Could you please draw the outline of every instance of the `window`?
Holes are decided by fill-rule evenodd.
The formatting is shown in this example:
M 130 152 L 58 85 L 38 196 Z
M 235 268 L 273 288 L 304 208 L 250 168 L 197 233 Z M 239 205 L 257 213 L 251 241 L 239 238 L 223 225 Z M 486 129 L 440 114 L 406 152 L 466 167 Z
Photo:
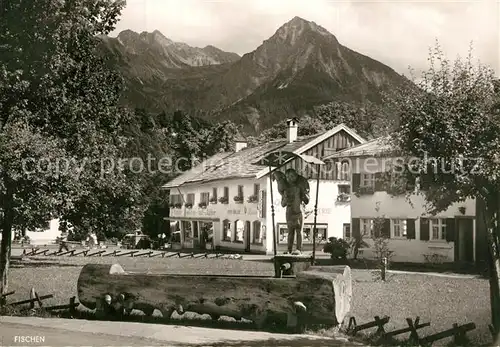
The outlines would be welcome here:
M 253 243 L 257 244 L 261 244 L 262 242 L 261 223 L 260 221 L 254 221 L 253 224 Z
M 374 188 L 375 186 L 375 176 L 374 174 L 370 174 L 362 173 L 361 176 L 360 186 L 363 187 L 369 187 Z
M 350 223 L 344 223 L 343 226 L 343 238 L 346 239 L 350 239 L 351 237 L 351 227 Z
M 327 227 L 325 226 L 321 226 L 317 225 L 317 238 L 316 242 L 318 243 L 321 242 L 325 242 L 327 239 Z M 310 228 L 313 229 L 313 226 Z
M 208 192 L 205 192 L 200 194 L 200 202 L 208 204 L 209 203 L 210 195 Z
M 234 241 L 237 242 L 241 242 L 243 241 L 244 229 L 244 225 L 243 221 L 239 220 L 238 220 L 234 222 L 235 230 L 235 236 Z
M 241 198 L 244 198 L 244 187 L 243 185 L 239 185 L 238 188 L 238 194 L 237 196 Z
M 349 179 L 349 163 L 347 162 L 342 162 L 340 166 L 340 172 L 339 179 L 343 181 L 348 181 Z
M 361 228 L 360 232 L 362 236 L 366 236 L 371 237 L 374 225 L 374 223 L 373 219 L 361 219 L 360 222 L 360 228 Z
M 312 243 L 313 237 L 313 226 L 304 226 L 303 229 L 303 243 Z M 296 242 L 296 239 L 293 241 Z
M 429 220 L 431 233 L 430 235 L 430 239 L 433 240 L 446 240 L 446 220 L 444 219 L 431 219 Z
M 189 194 L 187 194 L 187 196 L 186 203 L 190 204 L 194 204 L 195 198 L 195 194 L 191 193 Z
M 218 199 L 217 194 L 217 188 L 213 188 L 212 193 L 212 199 L 216 200 Z
M 345 194 L 349 195 L 350 193 L 350 185 L 340 185 L 338 186 L 339 194 Z
M 254 184 L 254 192 L 253 194 L 257 197 L 259 197 L 260 188 L 260 184 Z
M 280 224 L 278 227 L 278 232 L 279 236 L 278 241 L 280 244 L 286 244 L 288 239 L 288 230 L 286 224 Z
M 170 198 L 170 204 L 182 204 L 183 202 L 182 195 L 177 194 L 175 195 L 171 195 Z
M 303 229 L 303 243 L 306 244 L 313 244 L 314 224 L 306 224 Z M 322 225 L 317 225 L 316 228 L 316 243 L 318 243 L 326 240 L 327 238 L 327 230 L 326 226 Z
M 406 228 L 407 228 L 406 224 L 406 220 L 402 219 L 392 219 L 391 222 L 391 238 L 401 238 L 406 237 Z
M 314 225 L 315 224 L 311 223 L 304 224 L 302 233 L 303 239 L 303 244 L 313 244 L 313 239 Z M 327 239 L 327 224 L 316 224 L 317 234 L 316 243 L 323 242 Z M 287 225 L 281 222 L 278 226 L 279 238 L 278 243 L 282 244 L 286 244 L 288 239 L 288 232 Z M 296 242 L 296 240 L 293 241 Z
M 231 225 L 229 221 L 230 220 L 224 220 L 222 224 L 222 235 L 223 241 L 231 241 Z
M 224 198 L 229 199 L 229 189 L 228 187 L 224 187 Z

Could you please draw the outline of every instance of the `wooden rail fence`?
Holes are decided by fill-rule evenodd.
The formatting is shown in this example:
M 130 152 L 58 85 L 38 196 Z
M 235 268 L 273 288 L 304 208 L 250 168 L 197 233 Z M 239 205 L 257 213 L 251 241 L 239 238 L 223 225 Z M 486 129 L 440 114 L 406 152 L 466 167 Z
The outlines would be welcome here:
M 453 337 L 454 345 L 459 346 L 467 346 L 468 342 L 466 335 L 466 333 L 476 328 L 475 323 L 469 323 L 461 325 L 453 324 L 452 328 L 430 335 L 423 337 L 419 337 L 418 330 L 422 328 L 430 326 L 430 322 L 420 323 L 420 317 L 418 317 L 414 320 L 407 318 L 406 320 L 408 327 L 388 332 L 387 333 L 384 327 L 389 321 L 391 319 L 387 316 L 381 318 L 375 315 L 374 320 L 360 325 L 357 325 L 355 318 L 351 317 L 348 324 L 347 333 L 352 336 L 354 336 L 359 332 L 368 329 L 377 327 L 377 329 L 373 337 L 378 344 L 388 344 L 396 336 L 405 333 L 409 333 L 409 341 L 413 344 L 425 347 L 430 347 L 435 342 L 449 337 Z

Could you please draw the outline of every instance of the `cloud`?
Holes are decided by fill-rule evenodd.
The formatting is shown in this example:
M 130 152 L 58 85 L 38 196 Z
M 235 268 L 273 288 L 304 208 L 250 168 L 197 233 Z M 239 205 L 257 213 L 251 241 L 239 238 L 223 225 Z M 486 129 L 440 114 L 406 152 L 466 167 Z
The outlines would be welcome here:
M 438 39 L 446 54 L 453 59 L 458 54 L 467 55 L 470 43 L 474 41 L 474 56 L 500 72 L 500 4 L 493 0 L 449 1 L 432 2 L 428 1 L 338 1 L 316 0 L 254 0 L 250 1 L 234 0 L 215 1 L 197 0 L 129 0 L 114 35 L 127 28 L 138 32 L 158 30 L 171 39 L 201 47 L 211 44 L 225 50 L 242 54 L 252 51 L 273 34 L 283 24 L 296 16 L 315 22 L 334 34 L 343 45 L 382 62 L 405 74 L 409 65 L 417 69 L 426 67 L 429 47 Z

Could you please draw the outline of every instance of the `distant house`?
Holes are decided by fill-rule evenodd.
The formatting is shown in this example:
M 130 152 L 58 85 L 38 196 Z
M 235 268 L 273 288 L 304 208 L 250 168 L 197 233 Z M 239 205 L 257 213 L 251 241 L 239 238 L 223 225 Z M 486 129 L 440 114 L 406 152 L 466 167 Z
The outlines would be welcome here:
M 371 236 L 374 228 L 374 219 L 383 218 L 382 233 L 389 238 L 389 247 L 394 252 L 393 261 L 404 262 L 457 262 L 472 263 L 482 260 L 484 256 L 484 229 L 478 229 L 476 225 L 476 201 L 470 199 L 462 203 L 457 203 L 435 216 L 426 215 L 424 196 L 415 194 L 410 197 L 411 205 L 405 195 L 386 191 L 390 188 L 379 179 L 383 173 L 389 170 L 396 157 L 384 138 L 379 138 L 345 150 L 327 156 L 327 158 L 348 162 L 351 167 L 351 232 L 344 235 L 347 239 L 364 235 L 362 239 L 372 246 Z M 373 247 L 363 250 L 363 257 L 374 257 Z
M 45 245 L 54 243 L 57 237 L 61 236 L 61 232 L 59 229 L 59 219 L 52 219 L 43 226 L 39 228 L 32 230 L 26 230 L 26 236 L 28 236 L 30 240 L 30 244 L 35 245 Z M 12 239 L 16 238 L 15 237 L 16 231 L 12 231 Z M 1 233 L 0 238 L 1 240 Z
M 221 153 L 217 154 L 166 184 L 163 188 L 169 190 L 170 213 L 168 218 L 174 235 L 173 247 L 182 248 L 195 248 L 204 247 L 205 239 L 202 235 L 208 230 L 213 237 L 213 243 L 217 249 L 235 250 L 240 252 L 273 253 L 273 246 L 271 208 L 271 186 L 269 180 L 269 167 L 262 161 L 266 154 L 279 150 L 310 155 L 320 158 L 332 152 L 351 147 L 366 141 L 345 125 L 340 125 L 324 133 L 306 137 L 297 137 L 298 125 L 295 120 L 287 120 L 287 138 L 274 140 L 260 146 L 249 148 L 243 139 L 238 139 L 233 152 Z M 347 171 L 336 165 L 328 165 L 321 168 L 317 224 L 319 250 L 327 238 L 333 236 L 341 237 L 345 228 L 350 226 L 350 216 L 348 200 L 336 199 L 341 193 L 345 196 L 350 192 L 350 184 Z M 310 180 L 311 200 L 307 207 L 309 215 L 305 218 L 303 251 L 312 250 L 313 220 L 314 216 L 313 212 L 316 192 L 316 174 L 310 166 L 300 159 L 294 158 L 278 169 L 284 172 L 287 168 L 293 168 Z M 278 247 L 278 251 L 286 250 L 287 236 L 285 209 L 281 207 L 281 198 L 277 191 L 276 181 L 272 185 Z

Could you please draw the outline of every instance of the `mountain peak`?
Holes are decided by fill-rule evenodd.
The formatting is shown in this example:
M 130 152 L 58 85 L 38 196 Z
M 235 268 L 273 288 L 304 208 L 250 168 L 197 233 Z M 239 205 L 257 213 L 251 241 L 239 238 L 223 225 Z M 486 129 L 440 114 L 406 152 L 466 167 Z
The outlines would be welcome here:
M 309 21 L 298 16 L 295 16 L 289 21 L 281 26 L 277 31 L 275 35 L 276 36 L 283 41 L 287 41 L 293 45 L 297 40 L 301 36 L 308 33 L 314 33 L 331 39 L 334 43 L 338 43 L 338 42 L 334 35 L 324 28 L 318 25 L 314 21 Z
M 150 44 L 155 43 L 159 44 L 161 46 L 168 46 L 174 43 L 173 42 L 173 41 L 164 36 L 159 30 L 155 30 L 151 33 L 144 31 L 140 33 L 140 37 L 146 42 Z
M 295 16 L 288 22 L 284 24 L 292 24 L 307 23 L 311 23 L 311 22 L 306 20 L 301 17 L 297 16 Z

